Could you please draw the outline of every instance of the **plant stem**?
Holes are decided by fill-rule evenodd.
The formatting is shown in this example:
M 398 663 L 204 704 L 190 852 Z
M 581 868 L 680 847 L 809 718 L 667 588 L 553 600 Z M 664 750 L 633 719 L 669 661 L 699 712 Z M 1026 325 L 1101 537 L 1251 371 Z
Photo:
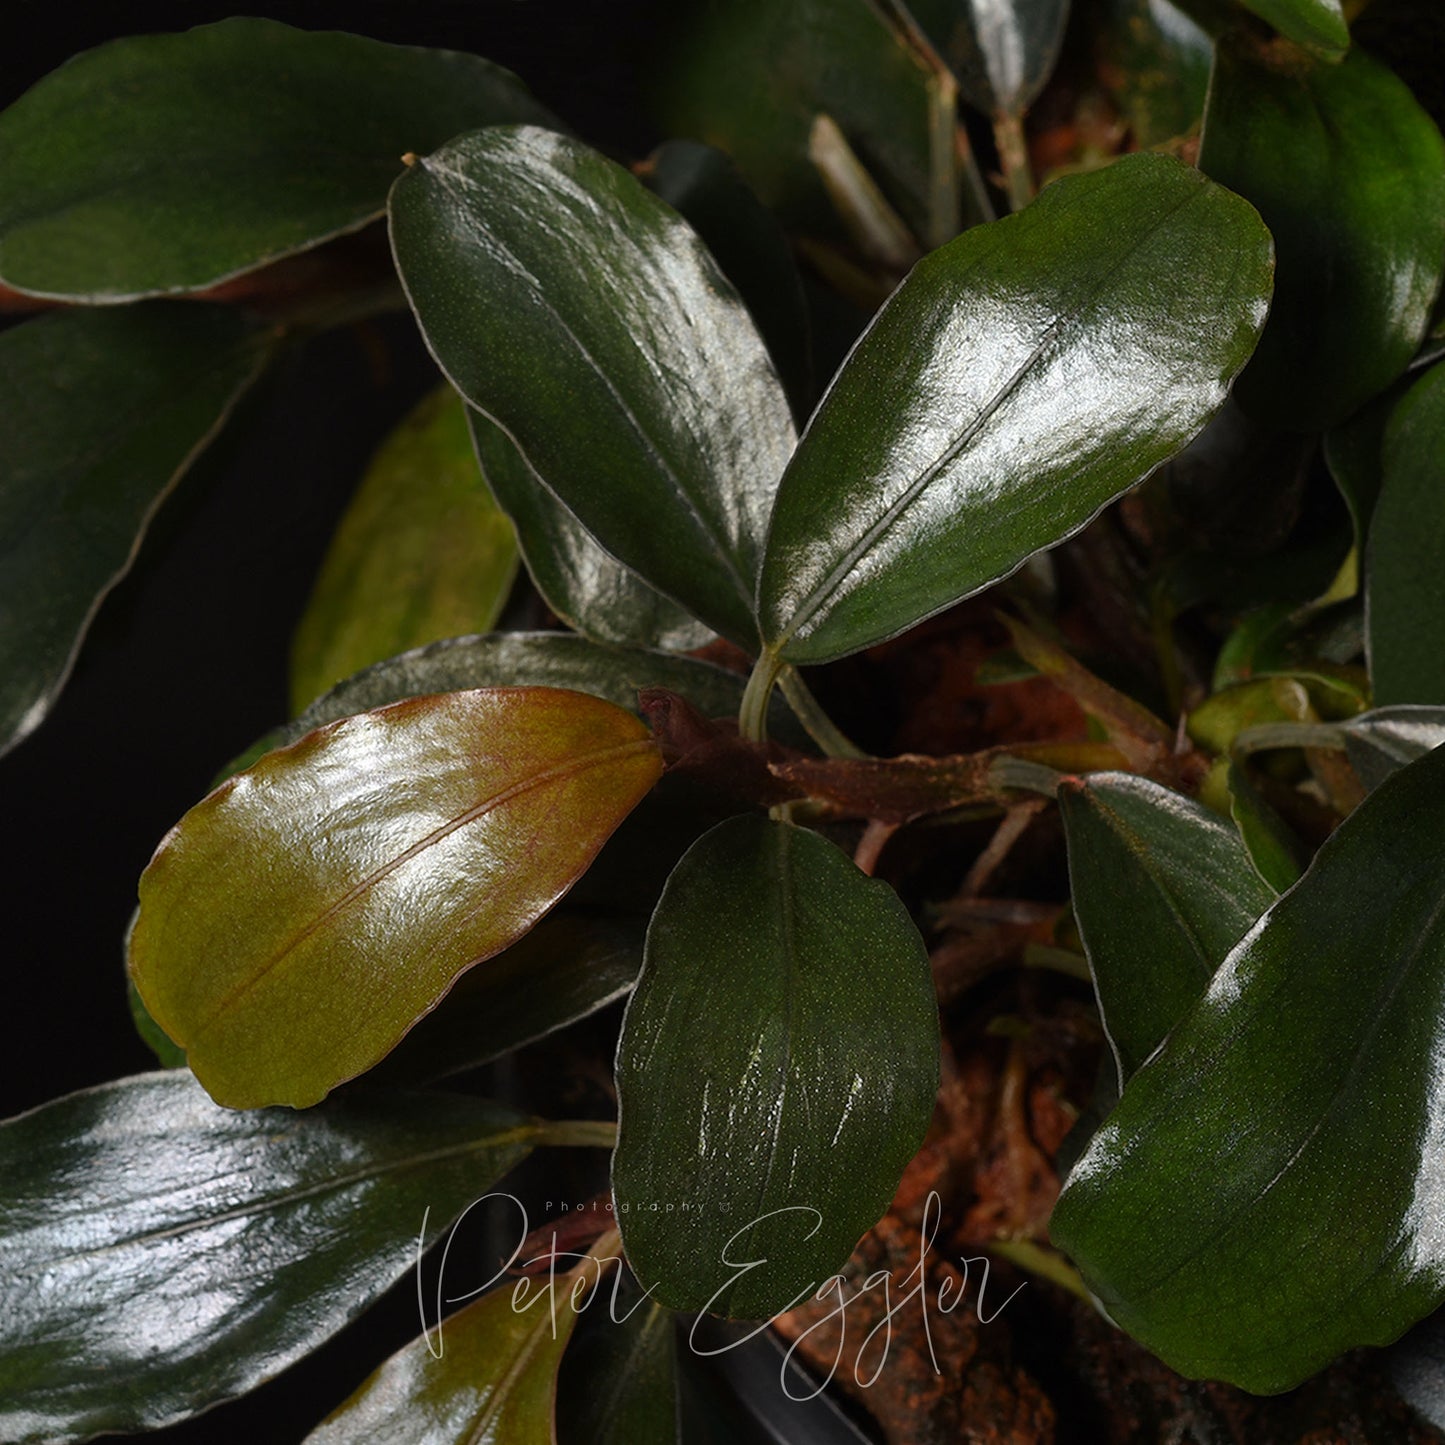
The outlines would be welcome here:
M 617 1130 L 616 1123 L 609 1121 L 567 1120 L 545 1122 L 538 1133 L 538 1143 L 547 1146 L 612 1148 L 616 1142 Z
M 784 666 L 778 677 L 779 686 L 790 707 L 809 735 L 829 757 L 859 759 L 868 756 L 841 732 L 821 707 L 796 669 L 791 666 Z
M 773 687 L 785 665 L 772 651 L 764 650 L 760 655 L 748 680 L 740 708 L 738 725 L 740 736 L 748 741 L 763 742 L 767 740 L 767 710 Z
M 1000 1240 L 991 1241 L 985 1248 L 1027 1272 L 1056 1284 L 1092 1304 L 1094 1300 L 1076 1269 L 1057 1253 L 1027 1240 Z
M 994 130 L 1000 162 L 1012 211 L 1019 211 L 1029 204 L 1036 191 L 1021 116 L 1013 112 L 999 112 L 994 119 Z

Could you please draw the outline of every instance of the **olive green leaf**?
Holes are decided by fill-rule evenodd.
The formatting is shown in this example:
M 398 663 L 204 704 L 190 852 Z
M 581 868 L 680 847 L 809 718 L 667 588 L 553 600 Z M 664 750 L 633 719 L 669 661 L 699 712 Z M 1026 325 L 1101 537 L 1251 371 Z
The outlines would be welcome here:
M 104 595 L 129 568 L 152 515 L 260 373 L 270 341 L 238 315 L 220 306 L 155 302 L 116 311 L 55 311 L 0 333 L 0 625 L 0 750 L 38 727 L 68 678 L 84 635 Z
M 1349 32 L 1340 0 L 1239 0 L 1243 6 L 1264 20 L 1287 38 L 1327 59 L 1338 59 L 1349 46 Z
M 1170 0 L 1105 0 L 1099 34 L 1101 79 L 1126 119 L 1140 147 L 1156 146 L 1191 131 L 1202 115 L 1214 48 L 1208 34 Z
M 1416 382 L 1394 409 L 1386 426 L 1380 468 L 1381 488 L 1372 518 L 1366 563 L 1367 649 L 1374 700 L 1379 704 L 1445 704 L 1445 569 L 1441 568 L 1440 539 L 1445 533 L 1445 366 L 1435 366 Z
M 656 1300 L 673 1307 L 761 1319 L 783 1310 L 842 1266 L 861 1233 L 881 1216 L 931 1117 L 938 1076 L 938 1023 L 931 977 L 922 940 L 895 892 L 861 873 L 835 845 L 804 829 L 754 816 L 720 823 L 688 850 L 669 880 L 649 927 L 643 972 L 628 1008 L 618 1051 L 619 1139 L 613 1162 L 613 1186 L 628 1262 Z
M 374 663 L 438 639 L 485 632 L 494 624 L 506 602 L 517 567 L 516 533 L 507 517 L 496 507 L 477 469 L 464 404 L 448 386 L 422 401 L 381 446 L 336 530 L 293 641 L 291 664 L 291 704 L 297 713 L 338 682 Z
M 365 1088 L 313 1111 L 237 1112 L 216 1107 L 186 1070 L 138 1075 L 71 1095 L 0 1125 L 0 1432 L 8 1442 L 33 1442 L 159 1428 L 262 1383 L 340 1329 L 404 1274 L 415 1258 L 420 1227 L 427 1242 L 533 1149 L 543 1125 L 479 1099 Z
M 1272 68 L 1237 46 L 1221 42 L 1217 51 L 1199 159 L 1203 171 L 1256 204 L 1274 236 L 1278 252 L 1278 275 L 1273 308 L 1256 356 L 1236 387 L 1240 402 L 1273 425 L 1307 431 L 1333 426 L 1391 383 L 1409 364 L 1426 331 L 1445 260 L 1440 238 L 1445 222 L 1445 140 L 1402 82 L 1385 67 L 1356 48 L 1340 63 Z
M 475 409 L 466 409 L 476 455 L 493 497 L 514 522 L 521 551 L 534 584 L 551 611 L 576 631 L 596 642 L 626 646 L 654 646 L 683 652 L 704 645 L 713 637 L 712 631 L 601 548 L 565 505 L 549 490 L 503 430 Z
M 160 846 L 140 881 L 140 913 L 130 941 L 130 972 L 151 1015 L 186 1052 L 192 1069 L 217 1101 L 237 1108 L 284 1102 L 302 1108 L 380 1060 L 469 967 L 514 943 L 566 892 L 662 771 L 656 747 L 638 719 L 599 698 L 548 688 L 498 688 L 420 697 L 323 727 L 229 780 L 185 815 Z
M 1225 775 L 1231 815 L 1251 861 L 1261 878 L 1277 893 L 1282 893 L 1297 882 L 1307 863 L 1306 851 L 1300 841 L 1251 780 L 1245 768 L 1237 762 L 1229 762 Z
M 761 582 L 760 618 L 767 646 L 789 663 L 825 662 L 885 639 L 1011 572 L 1033 553 L 1061 541 L 1190 439 L 1224 401 L 1231 378 L 1247 360 L 1264 319 L 1270 288 L 1270 238 L 1250 206 L 1176 160 L 1139 153 L 1093 173 L 1056 181 L 1025 211 L 992 225 L 976 227 L 921 262 L 858 343 L 811 422 L 779 489 Z
M 549 124 L 551 118 L 512 74 L 472 55 L 391 45 L 354 35 L 300 30 L 261 18 L 235 18 L 176 34 L 134 36 L 82 53 L 36 85 L 0 117 L 0 282 L 31 294 L 104 302 L 202 288 L 376 220 L 404 152 L 428 150 L 467 128 L 507 121 Z
M 603 548 L 718 631 L 747 647 L 757 644 L 753 601 L 768 512 L 796 435 L 778 377 L 743 303 L 691 228 L 624 169 L 585 146 L 535 127 L 497 127 L 465 135 L 411 167 L 392 188 L 392 243 L 402 278 L 430 349 L 464 398 L 505 430 L 534 469 Z
M 1049 1228 L 1054 1241 L 1069 1252 L 1112 1319 L 1183 1375 L 1227 1381 L 1262 1394 L 1289 1389 L 1349 1348 L 1386 1344 L 1441 1303 L 1445 1264 L 1445 1136 L 1438 1070 L 1445 1010 L 1445 750 L 1438 750 L 1385 779 L 1323 845 L 1306 873 L 1233 949 L 1205 993 L 1137 1074 L 1069 1177 Z
M 1277 896 L 1258 874 L 1237 830 L 1200 805 L 1145 778 L 1123 773 L 1099 773 L 1061 783 L 1057 796 L 1066 831 L 1074 912 L 1089 960 L 1104 1025 L 1118 1065 L 1121 1086 L 1135 1072 L 1203 990 L 1226 955 Z

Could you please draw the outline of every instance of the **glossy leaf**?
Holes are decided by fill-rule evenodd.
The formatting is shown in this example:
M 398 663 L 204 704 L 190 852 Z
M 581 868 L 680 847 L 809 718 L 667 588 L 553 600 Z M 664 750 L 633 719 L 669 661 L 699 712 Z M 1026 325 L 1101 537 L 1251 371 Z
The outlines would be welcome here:
M 421 697 L 327 726 L 268 756 L 202 800 L 166 837 L 140 880 L 140 913 L 130 944 L 131 975 L 156 1021 L 187 1051 L 189 1064 L 214 1098 L 235 1108 L 282 1102 L 303 1108 L 380 1060 L 466 969 L 517 941 L 563 895 L 661 773 L 658 753 L 640 721 L 601 699 L 548 688 L 507 688 Z
M 264 363 L 268 344 L 245 320 L 223 307 L 153 303 L 120 311 L 63 311 L 42 316 L 0 333 L 0 580 L 0 748 L 21 739 L 41 723 L 68 677 L 82 639 L 104 595 L 128 569 L 151 516 L 204 446 L 211 440 Z
M 774 215 L 761 203 L 729 156 L 712 146 L 689 140 L 672 140 L 655 150 L 642 173 L 645 184 L 689 221 L 746 304 L 787 389 L 795 417 L 805 420 L 815 401 L 810 353 L 810 326 L 801 279 L 786 233 Z
M 1100 77 L 1127 120 L 1136 142 L 1142 147 L 1156 146 L 1191 131 L 1202 115 L 1214 48 L 1208 34 L 1171 0 L 1107 0 L 1100 32 Z
M 463 397 L 506 430 L 537 473 L 605 549 L 718 631 L 745 645 L 754 644 L 753 596 L 768 511 L 796 436 L 780 382 L 745 307 L 693 230 L 628 172 L 585 146 L 533 127 L 499 127 L 466 135 L 411 167 L 392 190 L 390 227 L 397 264 L 429 346 Z
M 1255 358 L 1236 388 L 1241 403 L 1275 426 L 1312 431 L 1338 423 L 1404 371 L 1425 333 L 1445 260 L 1439 238 L 1445 226 L 1445 144 L 1434 124 L 1392 72 L 1356 48 L 1342 62 L 1274 69 L 1221 42 L 1217 54 L 1199 159 L 1203 171 L 1258 205 L 1278 248 L 1278 277 L 1271 315 Z
M 760 199 L 795 231 L 837 239 L 844 233 L 810 154 L 810 137 L 818 115 L 830 115 L 891 204 L 918 237 L 940 244 L 957 227 L 952 80 L 869 0 L 796 0 L 783 6 L 771 0 L 736 0 L 728 5 L 675 7 L 663 20 L 649 83 L 662 132 L 709 143 L 730 155 Z
M 512 74 L 472 55 L 391 45 L 345 33 L 302 31 L 264 18 L 234 18 L 179 34 L 132 36 L 83 53 L 44 79 L 0 117 L 0 281 L 20 291 L 79 300 L 114 301 L 208 286 L 378 219 L 403 152 L 428 150 L 467 128 L 504 122 L 550 123 L 548 114 Z
M 741 702 L 745 681 L 737 674 L 708 662 L 654 650 L 605 646 L 561 632 L 508 632 L 444 640 L 374 665 L 332 689 L 277 735 L 279 742 L 292 742 L 321 725 L 412 697 L 484 687 L 533 686 L 564 688 L 586 693 L 636 711 L 639 689 L 656 687 L 679 693 L 707 717 L 735 717 Z M 784 708 L 776 702 L 769 720 L 790 736 Z
M 584 1320 L 564 1359 L 558 1394 L 557 1445 L 679 1445 L 679 1425 L 676 1328 L 672 1312 L 642 1296 L 635 1285 L 617 1290 L 615 1315 Z
M 416 1339 L 388 1359 L 355 1394 L 306 1437 L 302 1445 L 351 1445 L 360 1440 L 386 1441 L 386 1445 L 555 1445 L 554 1420 L 557 1370 L 579 1316 L 569 1302 L 565 1282 L 559 1280 L 554 1310 L 544 1287 L 531 1286 L 524 1309 L 517 1309 L 512 1286 L 496 1288 L 443 1321 L 440 1344 L 427 1337 Z
M 1439 538 L 1445 533 L 1445 366 L 1436 366 L 1413 385 L 1393 411 L 1386 429 L 1382 453 L 1380 494 L 1373 514 L 1366 565 L 1367 647 L 1374 701 L 1383 706 L 1405 703 L 1445 705 L 1445 573 L 1440 564 Z
M 1298 881 L 1308 861 L 1302 844 L 1275 810 L 1254 785 L 1244 768 L 1232 761 L 1228 765 L 1226 776 L 1231 815 L 1251 861 L 1261 878 L 1277 893 L 1282 893 Z
M 1397 705 L 1370 710 L 1340 725 L 1349 759 L 1366 789 L 1374 789 L 1394 772 L 1445 743 L 1445 708 L 1413 705 Z
M 952 66 L 965 101 L 989 116 L 1001 112 L 1021 116 L 1038 96 L 1058 60 L 1070 7 L 1069 0 L 923 0 L 912 8 Z
M 798 827 L 749 816 L 726 821 L 699 839 L 674 870 L 649 927 L 643 972 L 626 1013 L 618 1055 L 619 1135 L 612 1183 L 629 1264 L 656 1300 L 673 1307 L 761 1319 L 782 1311 L 842 1266 L 860 1235 L 881 1216 L 931 1117 L 938 1076 L 938 1025 L 931 976 L 919 932 L 891 887 L 864 876 L 834 844 Z M 751 1272 L 737 1267 L 749 1259 L 767 1261 Z
M 439 639 L 489 631 L 505 605 L 517 567 L 517 541 L 511 522 L 495 505 L 479 475 L 463 403 L 449 387 L 424 400 L 382 444 L 336 530 L 292 644 L 291 705 L 297 713 L 332 686 L 369 665 Z
M 480 413 L 468 407 L 468 418 L 478 461 L 494 497 L 515 524 L 522 553 L 535 586 L 553 613 L 575 630 L 597 642 L 619 645 L 657 646 L 682 651 L 704 646 L 714 633 L 602 549 L 570 511 L 549 490 L 504 431 Z
M 404 1083 L 430 1082 L 478 1065 L 574 1022 L 624 996 L 634 984 L 642 963 L 642 929 L 563 906 L 507 949 L 469 970 L 433 1011 L 423 1018 L 376 1068 L 376 1079 Z
M 1120 1085 L 1133 1075 L 1205 987 L 1224 958 L 1276 896 L 1258 874 L 1236 829 L 1197 803 L 1144 778 L 1124 773 L 1103 773 L 1061 784 L 1058 797 L 1067 837 L 1073 908 L 1090 963 L 1105 1029 L 1118 1063 Z
M 1241 4 L 1275 28 L 1280 34 L 1328 59 L 1337 59 L 1349 47 L 1349 32 L 1340 0 L 1240 0 Z
M 476 1099 L 380 1090 L 359 1091 L 312 1112 L 236 1112 L 216 1107 L 188 1072 L 179 1070 L 136 1076 L 74 1094 L 0 1125 L 0 1432 L 7 1441 L 27 1442 L 160 1427 L 255 1387 L 338 1331 L 407 1271 L 414 1261 L 419 1227 L 433 1240 L 463 1208 L 531 1151 L 538 1126 L 508 1109 Z
M 1270 238 L 1249 206 L 1175 160 L 1141 153 L 1093 173 L 1056 181 L 1023 213 L 965 234 L 921 262 L 861 339 L 811 422 L 779 489 L 761 584 L 760 607 L 765 641 L 789 662 L 822 662 L 879 642 L 1011 572 L 1033 553 L 1061 541 L 1190 439 L 1224 400 L 1230 379 L 1248 357 L 1265 314 L 1270 284 Z
M 1445 1269 L 1444 1113 L 1439 1095 L 1445 998 L 1445 848 L 1439 822 L 1445 807 L 1445 752 L 1435 752 L 1389 778 L 1326 840 L 1308 871 L 1232 951 L 1205 994 L 1125 1088 L 1121 1101 L 1070 1175 L 1049 1227 L 1052 1239 L 1070 1253 L 1113 1320 L 1180 1372 L 1268 1393 L 1289 1389 L 1348 1348 L 1388 1343 L 1440 1303 Z

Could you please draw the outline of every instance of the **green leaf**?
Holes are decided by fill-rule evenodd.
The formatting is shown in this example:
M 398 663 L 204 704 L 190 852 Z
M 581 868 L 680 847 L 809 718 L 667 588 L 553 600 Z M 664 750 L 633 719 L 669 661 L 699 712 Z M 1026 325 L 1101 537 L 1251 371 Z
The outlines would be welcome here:
M 505 605 L 517 567 L 517 540 L 509 519 L 496 507 L 479 474 L 463 403 L 448 386 L 421 402 L 376 453 L 333 538 L 292 644 L 291 703 L 297 713 L 338 682 L 373 663 L 439 639 L 489 631 Z
M 0 642 L 0 749 L 13 744 L 39 725 L 59 694 L 102 597 L 128 569 L 155 509 L 222 425 L 265 362 L 269 341 L 238 315 L 220 306 L 152 303 L 119 311 L 55 311 L 0 333 Z
M 733 717 L 739 711 L 745 683 L 739 675 L 707 662 L 660 651 L 606 646 L 560 632 L 510 632 L 444 640 L 374 665 L 332 689 L 278 734 L 276 745 L 293 742 L 321 725 L 412 697 L 485 687 L 536 686 L 563 688 L 587 693 L 635 711 L 639 689 L 657 686 L 680 694 L 708 718 Z M 797 736 L 796 724 L 789 732 L 786 710 L 776 700 L 768 726 L 779 726 L 784 736 Z
M 1385 429 L 1399 399 L 1400 382 L 1394 387 L 1375 399 L 1338 426 L 1327 431 L 1323 438 L 1322 453 L 1332 478 L 1351 516 L 1356 544 L 1363 553 L 1382 481 L 1381 472 Z
M 515 524 L 522 553 L 535 586 L 552 612 L 575 630 L 597 642 L 626 646 L 658 646 L 681 652 L 706 645 L 713 632 L 605 551 L 543 482 L 504 431 L 478 411 L 467 409 L 477 459 L 494 497 Z
M 329 725 L 266 757 L 192 808 L 162 843 L 140 881 L 140 914 L 130 942 L 131 974 L 152 1016 L 187 1053 L 192 1069 L 217 1101 L 238 1108 L 281 1102 L 304 1108 L 380 1060 L 465 971 L 519 939 L 564 894 L 661 773 L 657 749 L 639 720 L 598 698 L 547 688 L 505 688 L 421 697 Z
M 779 489 L 760 589 L 761 622 L 767 644 L 789 663 L 825 662 L 885 639 L 1013 571 L 1033 553 L 1061 541 L 1190 439 L 1224 400 L 1230 379 L 1248 357 L 1264 318 L 1270 286 L 1270 238 L 1249 206 L 1174 159 L 1140 153 L 1094 173 L 1058 180 L 1018 216 L 971 230 L 921 262 L 859 341 L 809 426 Z
M 530 1288 L 523 1310 L 516 1307 L 513 1287 L 492 1290 L 443 1321 L 438 1343 L 426 1336 L 413 1341 L 380 1366 L 351 1397 L 305 1438 L 303 1445 L 352 1445 L 361 1440 L 385 1441 L 387 1445 L 555 1445 L 554 1422 L 557 1371 L 578 1318 L 560 1279 L 554 1308 L 542 1283 Z
M 1382 783 L 1324 844 L 1307 872 L 1232 951 L 1203 997 L 1138 1073 L 1070 1176 L 1049 1227 L 1053 1240 L 1071 1254 L 1112 1319 L 1181 1373 L 1269 1393 L 1290 1389 L 1348 1348 L 1386 1344 L 1440 1303 L 1445 1272 L 1445 1139 L 1436 1065 L 1445 1010 L 1445 838 L 1445 749 L 1424 757 Z
M 204 288 L 283 256 L 306 249 L 379 218 L 404 152 L 430 150 L 464 129 L 507 121 L 550 124 L 550 117 L 512 74 L 472 55 L 389 45 L 350 34 L 302 31 L 262 18 L 235 18 L 182 33 L 129 37 L 81 54 L 40 82 L 0 117 L 0 281 L 27 293 L 96 302 Z
M 1378 704 L 1445 704 L 1445 573 L 1440 564 L 1439 540 L 1445 524 L 1445 366 L 1435 366 L 1414 384 L 1395 408 L 1386 427 L 1381 463 L 1381 488 L 1372 519 L 1366 563 L 1367 648 L 1374 699 Z
M 1044 87 L 1058 60 L 1070 7 L 1069 0 L 923 0 L 909 6 L 950 63 L 965 101 L 988 116 L 1000 113 L 1023 115 Z
M 1205 987 L 1228 952 L 1273 901 L 1276 893 L 1257 873 L 1237 831 L 1204 807 L 1145 778 L 1123 773 L 1102 773 L 1064 781 L 1057 796 L 1066 831 L 1074 912 L 1090 963 L 1105 1029 L 1118 1064 L 1120 1084 L 1133 1075 Z
M 1271 68 L 1225 42 L 1217 50 L 1199 160 L 1202 170 L 1256 204 L 1274 236 L 1278 252 L 1278 277 L 1271 315 L 1254 361 L 1236 387 L 1241 404 L 1274 425 L 1308 432 L 1335 425 L 1384 388 L 1406 368 L 1425 334 L 1445 258 L 1439 238 L 1445 225 L 1445 144 L 1434 124 L 1392 72 L 1356 48 L 1340 63 Z
M 510 947 L 466 972 L 434 1011 L 424 1017 L 374 1070 L 376 1080 L 424 1084 L 479 1065 L 576 1021 L 624 996 L 634 984 L 642 963 L 642 929 L 570 909 L 565 904 Z
M 756 645 L 753 599 L 768 511 L 796 436 L 780 382 L 747 311 L 694 231 L 627 171 L 585 146 L 533 127 L 500 127 L 465 135 L 411 168 L 395 185 L 390 203 L 396 261 L 429 347 L 465 399 L 506 430 L 536 472 L 604 548 L 715 629 L 747 647 Z
M 1372 791 L 1394 772 L 1445 743 L 1445 708 L 1413 705 L 1396 705 L 1371 710 L 1340 724 L 1349 760 L 1366 788 Z
M 185 1051 L 177 1047 L 150 1015 L 132 980 L 127 977 L 127 997 L 133 1024 L 140 1038 L 152 1052 L 161 1066 L 168 1069 L 186 1067 Z
M 707 142 L 729 154 L 759 198 L 796 232 L 838 238 L 842 227 L 809 151 L 816 117 L 830 115 L 887 198 L 917 236 L 939 244 L 957 229 L 953 81 L 868 0 L 733 0 L 728 5 L 675 7 L 663 22 L 649 81 L 661 131 Z
M 138 1075 L 64 1098 L 0 1125 L 0 1435 L 13 1442 L 87 1438 L 94 1433 L 159 1428 L 261 1384 L 340 1329 L 405 1273 L 415 1258 L 419 1226 L 431 1241 L 469 1203 L 531 1152 L 537 1124 L 497 1104 L 446 1095 L 363 1089 L 313 1112 L 235 1112 L 214 1106 L 188 1072 Z
M 785 230 L 746 183 L 734 162 L 722 151 L 696 141 L 672 140 L 657 148 L 641 174 L 646 184 L 694 228 L 743 299 L 784 382 L 796 418 L 805 419 L 816 401 L 810 352 L 810 325 L 802 283 Z
M 1340 0 L 1239 0 L 1243 6 L 1264 20 L 1285 37 L 1327 59 L 1338 59 L 1349 46 L 1350 40 L 1348 28 Z
M 930 971 L 918 932 L 893 889 L 862 874 L 840 850 L 813 832 L 755 817 L 738 817 L 706 833 L 677 864 L 652 919 L 641 978 L 626 1013 L 618 1054 L 619 1137 L 613 1163 L 613 1185 L 628 1262 L 654 1298 L 670 1307 L 761 1319 L 782 1311 L 841 1267 L 858 1239 L 883 1213 L 930 1120 L 938 1078 L 938 1023 Z
M 1306 853 L 1299 839 L 1254 785 L 1245 769 L 1238 762 L 1229 762 L 1226 779 L 1231 815 L 1251 861 L 1262 880 L 1277 893 L 1282 893 L 1297 882 L 1307 863 Z
M 674 1315 L 670 1311 L 643 1296 L 635 1285 L 617 1289 L 615 1315 L 584 1321 L 564 1358 L 557 1401 L 557 1439 L 560 1445 L 679 1445 L 679 1403 Z
M 1100 32 L 1100 78 L 1119 107 L 1140 147 L 1154 147 L 1190 131 L 1202 116 L 1214 49 L 1207 33 L 1170 0 L 1107 0 Z

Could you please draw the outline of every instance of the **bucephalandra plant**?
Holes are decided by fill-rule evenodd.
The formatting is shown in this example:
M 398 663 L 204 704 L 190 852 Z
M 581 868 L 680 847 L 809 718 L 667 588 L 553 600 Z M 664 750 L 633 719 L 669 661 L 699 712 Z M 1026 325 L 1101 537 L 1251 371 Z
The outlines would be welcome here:
M 1085 7 L 1076 22 L 1152 47 L 1148 86 L 1115 79 L 1127 124 L 1037 188 L 1025 119 L 1056 67 L 1068 8 L 1056 0 L 806 0 L 788 14 L 751 2 L 672 19 L 662 107 L 683 134 L 632 167 L 579 140 L 509 73 L 477 57 L 245 19 L 109 43 L 66 64 L 0 116 L 0 301 L 21 317 L 0 336 L 0 719 L 12 744 L 42 724 L 94 614 L 160 503 L 274 360 L 323 329 L 407 307 L 441 375 L 377 457 L 333 541 L 292 655 L 294 711 L 170 829 L 143 875 L 126 955 L 138 1023 L 167 1068 L 62 1098 L 0 1126 L 0 1436 L 26 1443 L 163 1427 L 251 1389 L 337 1332 L 539 1147 L 612 1148 L 608 1210 L 541 1295 L 498 1284 L 385 1362 L 309 1441 L 677 1442 L 675 1311 L 762 1322 L 820 1298 L 891 1204 L 934 1123 L 952 1059 L 935 942 L 949 913 L 933 874 L 890 876 L 879 854 L 900 829 L 960 848 L 958 898 L 972 907 L 1025 832 L 1058 818 L 1069 882 L 1031 959 L 1086 978 L 1108 1048 L 1095 1098 L 1059 1155 L 1070 1166 L 1047 1230 L 988 1243 L 1086 1299 L 1178 1373 L 1267 1395 L 1292 1389 L 1356 1346 L 1389 1346 L 1445 1299 L 1445 591 L 1445 395 L 1435 308 L 1445 262 L 1445 140 L 1402 79 L 1352 39 L 1340 0 L 1158 0 Z M 898 654 L 921 625 L 987 592 L 994 674 L 1052 690 L 1072 721 L 965 753 L 869 755 L 830 712 L 829 663 Z M 437 1084 L 626 1000 L 615 1051 L 616 1121 L 554 1119 Z M 581 1294 L 609 1274 L 641 1295 L 600 1367 L 607 1409 L 556 1392 Z M 826 287 L 873 312 L 817 397 L 804 325 Z M 751 110 L 730 92 L 713 51 L 769 78 Z M 541 626 L 495 630 L 519 588 Z

